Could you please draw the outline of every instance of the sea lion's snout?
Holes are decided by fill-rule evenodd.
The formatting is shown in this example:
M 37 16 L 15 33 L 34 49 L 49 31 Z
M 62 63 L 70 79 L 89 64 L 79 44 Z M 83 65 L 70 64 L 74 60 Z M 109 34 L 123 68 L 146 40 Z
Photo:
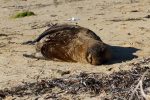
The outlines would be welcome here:
M 91 54 L 90 53 L 87 57 L 87 62 L 93 65 L 98 65 L 102 64 L 102 61 L 100 57 L 97 57 Z
M 111 58 L 111 53 L 107 46 L 105 44 L 99 43 L 100 44 L 96 44 L 92 46 L 89 48 L 88 47 L 87 53 L 87 57 L 86 55 L 87 62 L 93 65 L 100 65 L 110 60 Z

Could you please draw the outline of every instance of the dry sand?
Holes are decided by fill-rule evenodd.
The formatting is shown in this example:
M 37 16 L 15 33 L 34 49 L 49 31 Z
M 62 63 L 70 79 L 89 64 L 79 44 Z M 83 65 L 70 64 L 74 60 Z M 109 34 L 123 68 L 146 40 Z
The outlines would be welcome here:
M 83 71 L 86 72 L 103 72 L 108 74 L 121 69 L 129 69 L 131 68 L 127 65 L 132 62 L 136 62 L 140 59 L 142 59 L 146 57 L 150 57 L 150 18 L 144 18 L 150 14 L 150 1 L 148 0 L 100 0 L 26 0 L 0 0 L 0 89 L 11 87 L 21 84 L 25 81 L 26 82 L 30 82 L 45 78 L 62 77 L 58 70 L 67 71 L 71 71 L 70 75 L 79 73 Z M 75 17 L 81 19 L 77 23 L 82 26 L 86 27 L 92 30 L 106 43 L 112 46 L 113 57 L 112 61 L 108 64 L 97 66 L 93 66 L 89 64 L 59 62 L 44 60 L 39 60 L 27 58 L 21 56 L 25 53 L 31 53 L 35 51 L 34 46 L 28 45 L 21 45 L 22 42 L 34 39 L 36 37 L 44 31 L 49 23 L 70 23 L 75 24 L 76 22 L 67 21 L 67 18 Z M 37 15 L 33 16 L 15 19 L 10 17 L 17 12 L 23 10 L 28 10 L 32 11 Z M 111 68 L 113 69 L 111 71 L 107 70 Z

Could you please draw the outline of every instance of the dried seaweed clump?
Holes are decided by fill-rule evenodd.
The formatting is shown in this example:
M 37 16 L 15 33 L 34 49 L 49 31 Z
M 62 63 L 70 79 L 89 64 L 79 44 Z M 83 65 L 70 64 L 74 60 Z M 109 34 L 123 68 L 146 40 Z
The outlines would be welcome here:
M 60 99 L 64 94 L 66 95 L 68 94 L 74 96 L 80 96 L 80 94 L 88 94 L 92 96 L 96 96 L 105 93 L 102 98 L 108 100 L 144 100 L 146 99 L 145 95 L 144 97 L 142 93 L 143 91 L 147 97 L 148 90 L 150 86 L 150 65 L 149 67 L 150 62 L 150 58 L 149 58 L 142 61 L 137 62 L 139 63 L 135 63 L 129 64 L 134 67 L 130 70 L 126 71 L 122 70 L 118 72 L 115 72 L 109 75 L 108 75 L 101 73 L 87 73 L 83 72 L 78 75 L 72 75 L 66 78 L 67 77 L 58 78 L 47 80 L 41 80 L 40 82 L 30 83 L 26 83 L 22 86 L 15 87 L 11 89 L 8 89 L 0 90 L 0 97 L 3 98 L 10 95 L 19 97 L 30 96 L 34 95 L 37 96 L 45 96 L 44 99 L 49 98 L 55 98 Z M 142 82 L 142 87 L 140 87 L 140 82 Z M 46 96 L 43 94 L 47 94 Z M 146 65 L 143 67 L 141 66 Z

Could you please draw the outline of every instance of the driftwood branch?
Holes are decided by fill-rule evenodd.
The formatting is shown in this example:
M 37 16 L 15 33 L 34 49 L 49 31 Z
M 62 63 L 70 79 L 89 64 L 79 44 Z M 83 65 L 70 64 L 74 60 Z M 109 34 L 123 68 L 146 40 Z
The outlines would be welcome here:
M 149 69 L 145 71 L 141 78 L 140 78 L 138 83 L 132 93 L 129 99 L 130 100 L 132 100 L 134 96 L 137 91 L 137 89 L 141 88 L 140 89 L 141 94 L 146 100 L 150 100 L 150 96 L 145 94 L 144 90 L 143 89 L 143 81 L 145 76 L 150 70 Z

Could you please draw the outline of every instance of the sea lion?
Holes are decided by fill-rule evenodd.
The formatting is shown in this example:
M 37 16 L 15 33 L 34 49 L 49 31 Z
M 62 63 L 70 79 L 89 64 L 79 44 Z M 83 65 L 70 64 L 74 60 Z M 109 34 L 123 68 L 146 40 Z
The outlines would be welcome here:
M 36 42 L 36 51 L 41 53 L 44 58 L 51 59 L 58 59 L 64 61 L 72 62 L 76 62 L 89 63 L 93 65 L 99 65 L 105 62 L 106 61 L 110 60 L 111 56 L 111 53 L 109 49 L 107 44 L 106 44 L 101 40 L 99 36 L 97 36 L 94 32 L 89 29 L 82 27 L 78 25 L 74 25 L 64 24 L 60 25 L 57 24 L 53 25 L 45 31 L 34 40 L 32 41 L 28 41 L 22 44 L 35 44 Z M 36 58 L 37 53 L 35 53 L 31 56 Z M 25 56 L 32 57 L 29 55 L 23 55 Z

